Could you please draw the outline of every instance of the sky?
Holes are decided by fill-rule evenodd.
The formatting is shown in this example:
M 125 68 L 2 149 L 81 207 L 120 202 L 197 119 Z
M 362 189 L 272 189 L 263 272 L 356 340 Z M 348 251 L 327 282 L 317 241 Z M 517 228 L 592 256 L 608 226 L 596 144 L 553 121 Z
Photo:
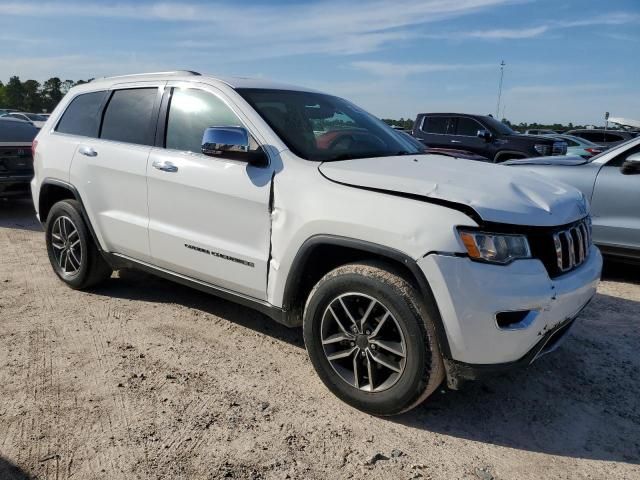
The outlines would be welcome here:
M 77 0 L 55 2 L 27 0 L 0 2 L 0 80 L 5 82 L 13 75 L 41 81 L 53 76 L 71 80 L 130 73 L 184 69 L 213 74 L 258 77 L 310 87 L 347 98 L 382 118 L 413 118 L 419 112 L 496 113 L 501 60 L 506 62 L 500 115 L 514 122 L 602 124 L 605 110 L 612 115 L 640 119 L 640 0 L 369 0 L 349 1 L 325 0 L 291 1 L 240 0 L 171 2 L 147 0 L 124 2 Z

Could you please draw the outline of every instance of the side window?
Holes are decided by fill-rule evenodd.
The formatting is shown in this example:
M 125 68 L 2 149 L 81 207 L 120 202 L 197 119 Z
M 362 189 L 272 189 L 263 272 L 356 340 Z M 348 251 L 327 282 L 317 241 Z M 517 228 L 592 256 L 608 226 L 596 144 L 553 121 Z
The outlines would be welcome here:
M 640 152 L 640 144 L 633 147 L 628 149 L 620 154 L 616 156 L 607 162 L 606 167 L 621 167 L 625 160 L 630 156 L 636 153 Z
M 203 134 L 206 128 L 218 126 L 242 126 L 241 120 L 218 98 L 212 94 L 198 89 L 185 89 L 175 88 L 170 101 L 166 133 L 166 148 L 201 153 Z
M 453 126 L 453 119 L 449 117 L 434 116 L 430 117 L 425 117 L 422 128 L 426 133 L 437 134 L 453 134 L 454 131 Z
M 558 137 L 554 139 L 558 141 L 563 141 L 568 144 L 567 145 L 568 147 L 572 147 L 580 145 L 575 141 L 571 139 L 563 137 Z
M 599 142 L 603 142 L 604 140 L 604 136 L 602 132 L 581 132 L 577 135 L 587 140 L 598 143 Z
M 95 138 L 98 134 L 100 122 L 100 108 L 106 95 L 107 91 L 99 91 L 79 95 L 72 100 L 63 114 L 56 128 L 57 132 Z
M 153 116 L 154 107 L 158 92 L 158 88 L 152 88 L 126 89 L 114 91 L 105 111 L 100 138 L 122 142 L 144 145 L 153 145 L 151 134 L 155 125 L 155 120 Z
M 458 117 L 456 134 L 459 135 L 476 137 L 478 130 L 484 129 L 483 126 L 473 119 L 465 117 Z

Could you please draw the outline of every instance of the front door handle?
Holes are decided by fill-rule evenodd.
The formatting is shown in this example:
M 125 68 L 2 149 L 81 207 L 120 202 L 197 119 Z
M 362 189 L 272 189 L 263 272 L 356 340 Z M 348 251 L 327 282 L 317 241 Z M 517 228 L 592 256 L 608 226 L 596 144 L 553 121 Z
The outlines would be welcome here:
M 163 171 L 168 172 L 176 172 L 178 171 L 178 167 L 171 162 L 169 161 L 154 161 L 152 164 L 153 168 Z
M 450 143 L 461 143 L 461 141 L 455 140 L 451 140 Z
M 99 154 L 92 147 L 86 146 L 80 146 L 79 149 L 79 153 L 85 156 L 91 157 L 95 157 Z

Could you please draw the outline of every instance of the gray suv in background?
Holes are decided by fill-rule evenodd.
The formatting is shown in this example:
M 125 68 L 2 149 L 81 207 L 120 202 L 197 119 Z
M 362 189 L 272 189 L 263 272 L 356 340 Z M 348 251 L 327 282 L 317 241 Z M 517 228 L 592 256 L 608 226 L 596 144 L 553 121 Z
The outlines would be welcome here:
M 543 157 L 505 162 L 505 165 L 519 166 L 566 183 L 580 189 L 591 203 L 593 227 L 593 240 L 605 255 L 629 261 L 640 261 L 640 138 L 635 138 L 587 160 L 578 156 L 572 157 Z

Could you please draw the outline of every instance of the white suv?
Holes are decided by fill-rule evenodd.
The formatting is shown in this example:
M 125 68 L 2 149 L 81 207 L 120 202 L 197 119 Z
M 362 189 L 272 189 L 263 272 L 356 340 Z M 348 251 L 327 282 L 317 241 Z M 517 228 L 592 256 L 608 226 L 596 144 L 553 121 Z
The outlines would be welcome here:
M 576 189 L 512 168 L 424 153 L 412 142 L 347 100 L 303 88 L 241 78 L 219 79 L 189 71 L 105 78 L 71 89 L 34 141 L 35 175 L 32 185 L 34 203 L 45 228 L 48 253 L 55 273 L 72 288 L 85 289 L 109 277 L 114 269 L 135 267 L 247 305 L 289 326 L 303 325 L 306 348 L 321 379 L 338 397 L 361 410 L 380 415 L 398 414 L 418 404 L 446 380 L 451 389 L 485 374 L 527 364 L 554 348 L 595 293 L 603 262 L 599 251 L 592 245 L 587 202 Z

